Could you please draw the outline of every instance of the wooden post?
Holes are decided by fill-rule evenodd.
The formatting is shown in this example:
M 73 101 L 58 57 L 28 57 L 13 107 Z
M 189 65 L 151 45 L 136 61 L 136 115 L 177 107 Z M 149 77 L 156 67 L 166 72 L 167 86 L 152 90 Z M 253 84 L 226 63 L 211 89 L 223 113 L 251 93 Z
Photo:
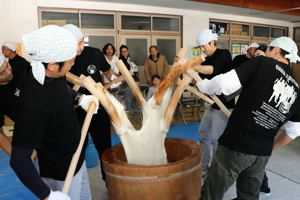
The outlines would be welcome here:
M 216 95 L 210 95 L 210 96 L 214 101 L 217 104 L 227 117 L 229 117 L 231 113 L 226 107 L 220 100 Z M 201 77 L 192 69 L 189 69 L 188 72 L 197 82 L 200 81 L 202 81 Z
M 135 97 L 137 101 L 141 108 L 145 108 L 144 107 L 146 103 L 146 102 L 138 86 L 135 82 L 130 73 L 125 65 L 122 60 L 118 60 L 116 63 L 117 66 L 122 75 L 127 82 Z
M 94 113 L 95 113 L 96 106 L 94 103 L 90 103 L 88 111 L 85 118 L 81 132 L 81 135 L 80 142 L 77 149 L 72 158 L 69 168 L 64 184 L 62 191 L 63 193 L 68 194 L 73 178 L 76 168 L 80 155 L 82 150 L 87 133 L 89 128 L 90 123 Z

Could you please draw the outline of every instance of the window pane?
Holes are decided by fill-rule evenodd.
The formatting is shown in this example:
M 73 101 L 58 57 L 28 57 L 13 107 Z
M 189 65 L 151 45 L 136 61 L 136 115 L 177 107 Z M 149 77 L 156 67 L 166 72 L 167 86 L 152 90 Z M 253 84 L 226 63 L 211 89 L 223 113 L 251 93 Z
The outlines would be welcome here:
M 221 49 L 226 49 L 230 50 L 230 45 L 229 40 L 225 40 L 219 39 L 217 41 L 217 47 Z
M 228 23 L 216 22 L 210 22 L 209 24 L 209 28 L 214 32 L 215 32 L 219 35 L 225 34 L 229 34 L 229 25 Z
M 130 57 L 133 62 L 138 66 L 143 66 L 147 57 L 147 48 L 148 50 L 147 43 L 147 39 L 126 39 L 126 45 L 128 46 L 129 50 Z
M 249 36 L 249 25 L 236 24 L 232 24 L 231 27 L 231 34 L 234 35 L 245 36 Z
M 72 13 L 54 12 L 50 12 L 42 11 L 42 26 L 51 25 L 58 25 L 73 24 L 77 26 L 79 26 L 79 14 L 77 13 Z
M 257 37 L 269 37 L 269 33 L 270 29 L 271 28 L 267 27 L 254 26 L 254 33 L 253 35 Z
M 169 18 L 157 17 L 153 17 L 153 30 L 160 31 L 179 31 L 179 19 L 177 18 Z
M 81 26 L 82 28 L 93 29 L 114 29 L 114 15 L 112 14 L 99 14 L 85 13 L 81 13 Z
M 271 28 L 271 37 L 273 38 L 282 37 L 280 36 L 285 36 L 286 34 L 285 35 L 286 30 L 285 29 L 277 28 Z
M 173 64 L 175 56 L 176 56 L 176 40 L 174 39 L 157 39 L 157 45 L 159 52 L 165 55 L 167 59 L 169 65 Z
M 122 29 L 131 30 L 150 30 L 151 24 L 151 19 L 150 17 L 136 16 L 129 16 L 123 15 L 122 18 Z
M 95 48 L 99 48 L 102 51 L 103 46 L 107 44 L 108 43 L 110 43 L 114 45 L 115 43 L 115 37 L 113 36 L 88 36 L 84 38 L 85 44 L 86 46 L 90 46 Z
M 293 38 L 297 41 L 300 41 L 300 28 L 295 28 L 294 31 L 294 37 L 296 38 Z M 299 50 L 298 52 L 300 52 Z

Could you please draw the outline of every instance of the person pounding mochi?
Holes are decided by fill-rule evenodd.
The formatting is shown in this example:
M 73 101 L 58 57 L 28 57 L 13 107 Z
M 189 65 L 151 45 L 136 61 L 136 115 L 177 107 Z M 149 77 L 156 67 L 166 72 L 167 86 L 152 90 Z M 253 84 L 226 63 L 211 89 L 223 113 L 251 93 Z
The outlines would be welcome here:
M 5 57 L 9 59 L 8 63 L 9 63 L 12 69 L 14 80 L 13 78 L 12 84 L 13 84 L 17 85 L 17 81 L 21 78 L 22 75 L 25 70 L 25 68 L 28 64 L 29 63 L 27 60 L 20 56 L 16 53 L 17 49 L 17 47 L 14 43 L 10 41 L 7 41 L 3 43 L 2 48 L 2 52 Z
M 285 37 L 281 37 L 274 40 L 270 43 L 266 52 L 266 56 L 259 56 L 254 58 L 235 69 L 227 73 L 217 76 L 210 80 L 206 79 L 197 83 L 197 87 L 201 92 L 209 94 L 223 94 L 228 95 L 236 91 L 242 87 L 240 96 L 223 133 L 219 140 L 219 144 L 211 166 L 208 172 L 208 176 L 203 185 L 201 200 L 218 200 L 223 199 L 224 194 L 230 186 L 232 186 L 236 180 L 237 196 L 237 200 L 258 200 L 260 189 L 264 177 L 265 167 L 273 150 L 283 146 L 300 135 L 300 110 L 299 85 L 292 76 L 292 72 L 289 66 L 289 62 L 293 63 L 299 61 L 298 53 L 298 49 L 295 43 L 291 38 Z M 273 140 L 282 125 L 286 130 Z
M 4 115 L 6 115 L 13 119 L 14 117 L 14 111 L 13 107 L 15 99 L 14 96 L 15 87 L 11 84 L 10 84 L 13 78 L 12 70 L 10 66 L 5 60 L 4 56 L 0 53 L 0 94 L 4 94 L 0 99 L 0 149 L 4 150 L 9 156 L 11 153 L 11 144 L 9 140 L 3 132 L 2 126 L 4 125 Z
M 0 54 L 0 93 L 4 95 L 0 98 L 0 148 L 3 149 L 9 156 L 11 153 L 11 145 L 9 139 L 4 135 L 2 127 L 4 124 L 4 115 L 7 115 L 10 119 L 14 120 L 14 110 L 15 98 L 14 94 L 16 87 L 17 83 L 24 71 L 26 66 L 30 63 L 22 57 L 16 54 L 17 46 L 12 42 L 6 41 L 2 46 L 2 53 L 5 55 Z M 10 59 L 8 63 L 4 60 L 4 56 Z
M 262 184 L 260 190 L 261 194 L 260 192 L 260 198 L 262 198 L 263 196 L 267 196 L 266 197 L 271 195 L 271 190 L 269 186 L 267 174 L 266 176 L 266 171 L 265 173 Z M 261 46 L 257 47 L 254 53 L 255 57 L 260 56 L 266 56 L 265 51 L 266 53 L 267 47 L 268 46 L 263 45 L 259 45 Z
M 77 41 L 78 45 L 76 57 L 74 65 L 70 71 L 72 73 L 79 77 L 82 74 L 86 76 L 90 76 L 95 82 L 102 82 L 101 76 L 101 72 L 110 80 L 117 77 L 113 75 L 113 72 L 103 53 L 98 49 L 84 46 L 84 37 L 80 29 L 74 25 L 68 24 L 63 26 L 63 27 L 74 35 Z M 102 164 L 101 157 L 103 152 L 107 149 L 111 147 L 111 127 L 110 118 L 105 109 L 101 105 L 98 113 L 94 115 L 90 124 L 89 131 L 94 143 L 100 159 L 100 161 Z M 83 109 L 79 107 L 76 110 L 79 122 L 82 126 L 86 113 Z M 84 88 L 80 88 L 79 93 L 86 94 L 90 94 L 90 92 Z M 101 164 L 101 169 L 102 177 L 105 181 L 105 174 Z M 87 145 L 87 139 L 85 143 Z
M 210 105 L 205 103 L 205 111 L 201 120 L 199 131 L 200 143 L 202 151 L 202 173 L 204 177 L 211 163 L 212 157 L 217 148 L 218 140 L 225 128 L 227 123 L 228 118 L 219 108 L 216 104 Z M 206 60 L 200 65 L 205 65 L 212 66 L 212 73 L 208 75 L 204 74 L 199 74 L 202 78 L 211 79 L 215 76 L 230 71 L 232 61 L 230 52 L 226 49 L 221 49 L 217 48 L 216 43 L 218 35 L 210 30 L 202 30 L 198 35 L 196 39 L 197 44 L 200 49 L 207 55 Z M 223 95 L 218 96 L 225 106 L 231 111 L 234 106 L 234 99 L 227 101 Z
M 81 134 L 76 114 L 73 108 L 73 104 L 72 95 L 67 85 L 65 75 L 70 69 L 74 63 L 77 49 L 77 42 L 73 35 L 68 31 L 58 26 L 49 25 L 27 34 L 23 35 L 23 42 L 26 50 L 32 59 L 32 61 L 24 73 L 18 84 L 16 95 L 16 113 L 14 134 L 12 144 L 12 151 L 10 165 L 23 184 L 34 194 L 40 199 L 44 200 L 87 200 L 91 199 L 90 190 L 86 167 L 84 161 L 84 151 L 82 151 L 68 195 L 64 194 L 60 192 L 63 186 L 72 157 L 78 146 Z M 97 106 L 98 100 L 93 96 L 82 96 L 80 103 L 82 107 L 87 108 L 90 102 L 94 102 Z M 30 156 L 34 148 L 37 152 L 40 175 L 31 161 Z

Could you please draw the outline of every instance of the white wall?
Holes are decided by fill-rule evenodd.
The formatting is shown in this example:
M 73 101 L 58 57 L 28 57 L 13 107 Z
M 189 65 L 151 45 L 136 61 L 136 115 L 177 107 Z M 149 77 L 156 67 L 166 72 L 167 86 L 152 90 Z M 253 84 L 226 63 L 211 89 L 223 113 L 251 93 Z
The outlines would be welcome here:
M 126 4 L 82 1 L 65 0 L 0 0 L 0 18 L 1 24 L 0 39 L 0 43 L 7 40 L 17 41 L 21 41 L 21 35 L 34 30 L 38 28 L 38 18 L 37 7 L 71 8 L 84 9 L 105 10 L 138 12 L 153 13 L 166 14 L 183 15 L 183 45 L 185 46 L 194 44 L 194 38 L 201 28 L 202 29 L 208 28 L 209 22 L 209 18 L 213 18 L 231 20 L 250 22 L 283 26 L 288 26 L 290 29 L 290 35 L 291 37 L 293 24 L 285 21 L 258 18 L 254 17 L 246 17 L 235 15 L 223 14 L 208 12 L 189 10 L 167 8 L 150 6 Z

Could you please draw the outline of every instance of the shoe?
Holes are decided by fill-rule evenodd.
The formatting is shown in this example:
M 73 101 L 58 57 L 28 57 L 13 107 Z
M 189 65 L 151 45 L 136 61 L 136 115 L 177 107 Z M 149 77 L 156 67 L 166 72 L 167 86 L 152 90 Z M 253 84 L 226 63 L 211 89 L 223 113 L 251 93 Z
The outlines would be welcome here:
M 271 191 L 269 187 L 265 188 L 261 188 L 260 191 L 260 192 L 265 194 L 266 195 L 270 196 L 271 195 Z
M 267 189 L 262 189 L 260 190 L 259 199 L 262 200 L 270 200 L 271 194 L 270 188 L 265 188 Z

